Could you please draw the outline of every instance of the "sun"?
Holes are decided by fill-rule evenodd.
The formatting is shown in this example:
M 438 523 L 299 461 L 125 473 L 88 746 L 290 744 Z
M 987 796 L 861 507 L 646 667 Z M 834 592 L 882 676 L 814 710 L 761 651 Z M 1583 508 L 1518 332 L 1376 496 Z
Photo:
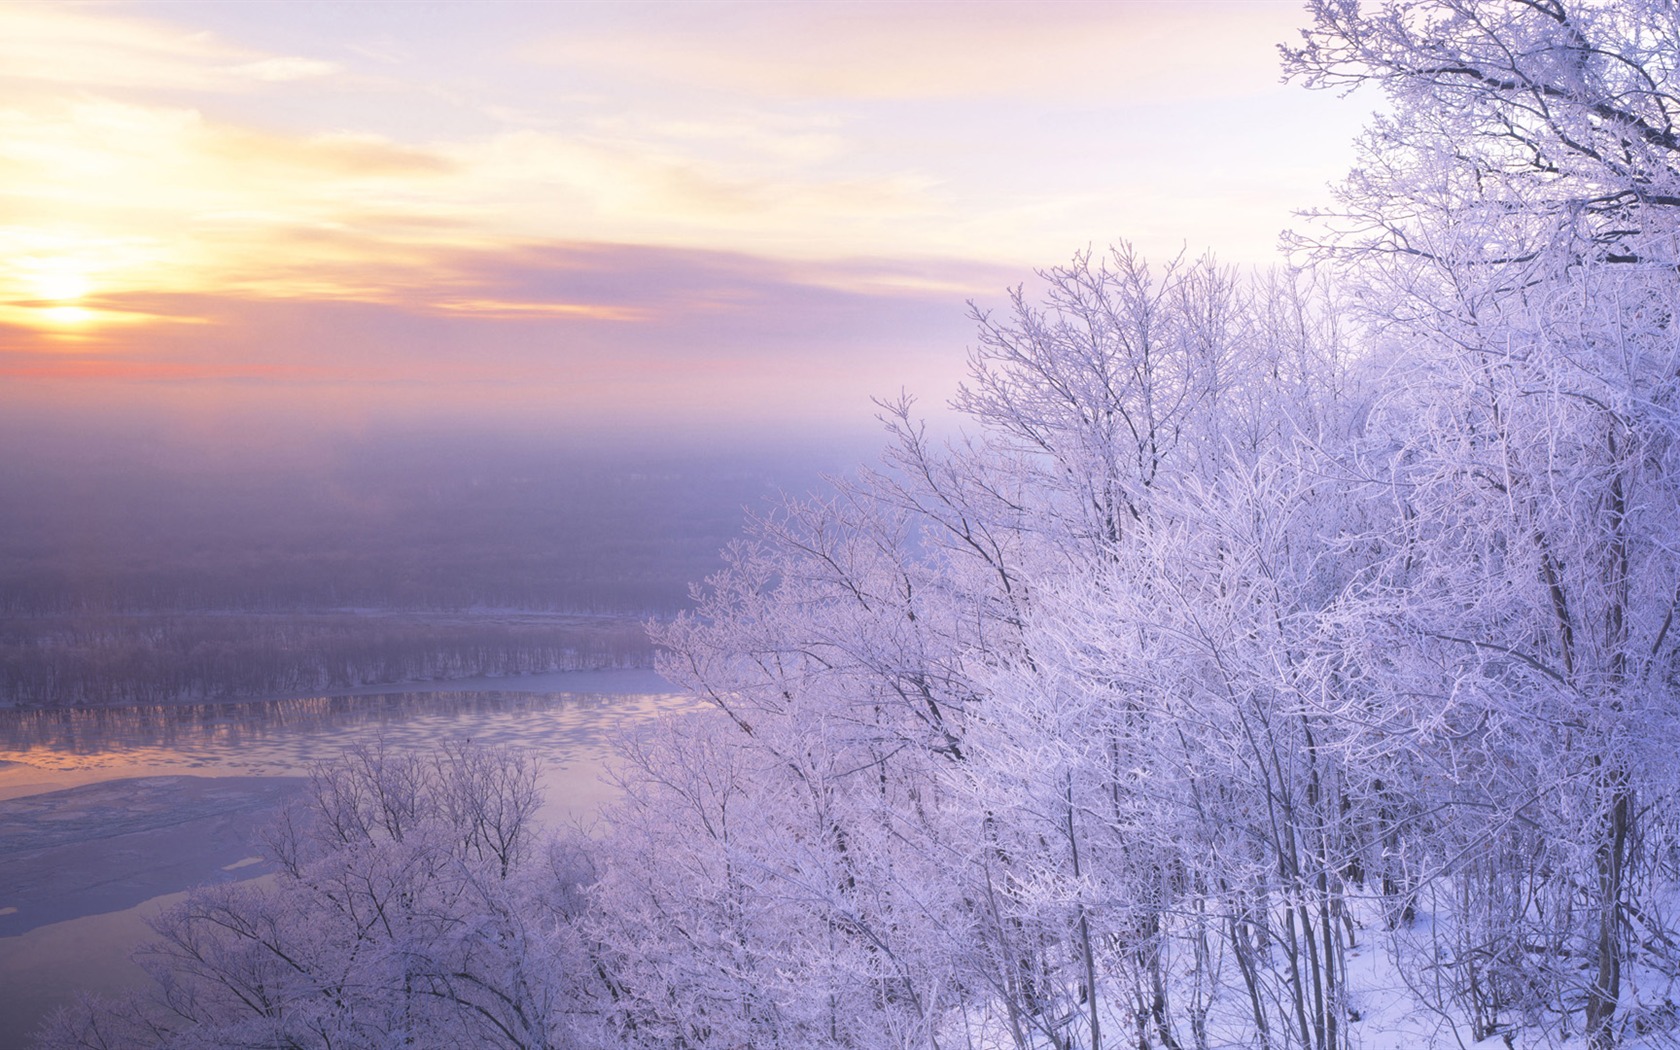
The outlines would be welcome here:
M 93 311 L 83 307 L 68 305 L 47 307 L 39 310 L 39 314 L 48 324 L 60 327 L 79 327 L 92 321 L 94 317 Z
M 51 330 L 83 329 L 97 321 L 98 313 L 85 302 L 94 289 L 89 267 L 63 258 L 50 260 L 34 260 L 17 275 L 21 297 L 13 304 L 21 310 L 28 323 Z
M 7 259 L 0 250 L 0 326 L 24 327 L 61 344 L 89 344 L 114 326 L 140 325 L 164 321 L 203 323 L 203 318 L 182 315 L 168 317 L 125 307 L 120 294 L 134 285 L 132 271 L 139 270 L 133 251 L 124 256 L 123 245 L 95 244 Z

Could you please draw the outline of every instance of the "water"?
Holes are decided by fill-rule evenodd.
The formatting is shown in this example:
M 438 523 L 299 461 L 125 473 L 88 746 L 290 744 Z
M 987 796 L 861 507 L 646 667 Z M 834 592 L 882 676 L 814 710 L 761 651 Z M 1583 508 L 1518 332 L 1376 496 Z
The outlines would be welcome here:
M 570 673 L 405 687 L 400 691 L 224 704 L 149 706 L 63 711 L 0 711 L 0 1050 L 16 1048 L 45 1014 L 83 989 L 111 992 L 138 985 L 145 977 L 127 955 L 149 934 L 144 920 L 199 882 L 263 876 L 268 870 L 251 843 L 255 831 L 301 784 L 311 766 L 357 743 L 418 750 L 454 738 L 535 749 L 544 759 L 542 819 L 548 822 L 586 821 L 613 792 L 600 775 L 616 732 L 690 705 L 651 671 Z

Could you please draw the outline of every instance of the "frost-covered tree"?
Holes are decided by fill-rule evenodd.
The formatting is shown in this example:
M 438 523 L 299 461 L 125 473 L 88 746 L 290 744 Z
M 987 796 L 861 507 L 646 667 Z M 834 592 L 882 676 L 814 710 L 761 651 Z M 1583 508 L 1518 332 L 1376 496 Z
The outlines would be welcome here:
M 1334 485 L 1309 480 L 1322 443 L 1340 439 L 1353 414 L 1348 359 L 1324 287 L 1301 277 L 1242 278 L 1208 260 L 1151 268 L 1126 247 L 1046 272 L 1041 301 L 1018 291 L 1006 316 L 979 313 L 971 384 L 958 399 L 977 427 L 962 443 L 936 448 L 902 405 L 887 406 L 893 440 L 884 469 L 841 484 L 831 500 L 794 503 L 765 521 L 701 595 L 698 611 L 662 633 L 665 674 L 713 701 L 727 730 L 692 728 L 636 752 L 607 854 L 639 858 L 608 869 L 599 935 L 628 1036 L 709 1045 L 925 1045 L 970 1039 L 1023 1046 L 1198 1045 L 1256 1023 L 1275 1025 L 1274 1044 L 1337 1045 L 1341 908 L 1323 828 L 1339 821 L 1339 798 L 1302 771 L 1299 734 L 1312 728 L 1273 694 L 1300 695 L 1311 669 L 1278 670 L 1293 655 L 1305 659 L 1312 618 L 1337 577 L 1306 534 L 1333 519 Z M 1190 554 L 1240 489 L 1249 514 L 1282 483 L 1294 486 L 1304 510 L 1267 539 L 1300 551 L 1289 571 L 1323 578 L 1290 600 L 1281 642 L 1272 605 L 1233 602 L 1236 638 L 1258 629 L 1271 641 L 1244 651 L 1253 680 L 1221 679 L 1209 652 L 1178 644 L 1183 596 L 1232 582 L 1204 579 Z M 1191 712 L 1224 687 L 1278 717 L 1290 739 L 1269 749 L 1286 784 L 1240 769 L 1240 717 L 1210 733 Z M 1283 799 L 1295 806 L 1257 840 L 1252 820 L 1232 840 L 1228 823 Z M 1213 844 L 1239 851 L 1243 868 L 1209 872 Z M 1232 943 L 1250 951 L 1242 980 L 1222 978 Z M 1288 979 L 1263 972 L 1274 949 L 1293 960 Z M 1210 795 L 1186 769 L 1227 770 Z M 689 891 L 672 890 L 664 872 L 695 873 Z M 1142 789 L 1146 772 L 1173 788 L 1157 797 Z M 1204 565 L 1217 576 L 1230 551 L 1211 551 Z
M 590 878 L 557 846 L 545 857 L 534 840 L 537 762 L 529 755 L 457 742 L 430 754 L 403 754 L 360 746 L 315 771 L 304 800 L 270 829 L 267 846 L 279 869 L 271 880 L 206 886 L 153 921 L 158 939 L 144 949 L 140 960 L 156 979 L 155 989 L 117 1002 L 91 1001 L 56 1014 L 43 1031 L 42 1046 L 54 1048 L 218 1048 L 437 1046 L 556 1048 L 578 1045 L 590 1027 L 591 997 L 574 929 L 581 900 L 575 889 Z
M 1391 111 L 1375 122 L 1318 249 L 1362 286 L 1364 311 L 1394 355 L 1395 393 L 1379 408 L 1372 436 L 1399 523 L 1363 597 L 1370 624 L 1384 624 L 1364 653 L 1369 675 L 1390 682 L 1390 709 L 1410 709 L 1435 767 L 1417 769 L 1410 788 L 1445 808 L 1428 846 L 1441 870 L 1456 869 L 1463 932 L 1479 913 L 1485 928 L 1459 957 L 1487 1029 L 1502 1005 L 1583 1005 L 1584 1025 L 1596 1046 L 1612 1044 L 1632 946 L 1650 937 L 1648 886 L 1673 792 L 1672 759 L 1664 756 L 1673 733 L 1676 583 L 1675 399 L 1680 208 L 1680 17 L 1671 3 L 1574 0 L 1418 0 L 1377 5 L 1320 1 L 1302 47 L 1285 50 L 1290 72 L 1314 86 L 1381 85 Z M 1588 955 L 1590 974 L 1545 961 Z
M 1317 0 L 1308 5 L 1314 22 L 1298 47 L 1284 47 L 1286 70 L 1308 86 L 1343 89 L 1381 87 L 1389 105 L 1361 140 L 1362 161 L 1342 189 L 1340 211 L 1332 214 L 1335 246 L 1446 265 L 1554 263 L 1560 258 L 1662 264 L 1674 261 L 1672 209 L 1680 205 L 1680 18 L 1667 0 L 1391 0 L 1381 3 Z M 1438 219 L 1451 215 L 1461 236 L 1445 236 Z

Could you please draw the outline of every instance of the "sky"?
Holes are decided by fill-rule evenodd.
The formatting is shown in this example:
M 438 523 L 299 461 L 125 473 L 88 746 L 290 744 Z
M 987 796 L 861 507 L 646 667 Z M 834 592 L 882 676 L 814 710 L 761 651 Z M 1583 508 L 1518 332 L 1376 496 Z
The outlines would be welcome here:
M 770 434 L 867 422 L 871 396 L 913 392 L 937 405 L 960 378 L 973 329 L 965 303 L 1000 303 L 1004 290 L 1082 249 L 1128 238 L 1152 258 L 1207 251 L 1245 266 L 1273 263 L 1278 235 L 1350 165 L 1360 103 L 1280 83 L 1275 45 L 1295 38 L 1307 18 L 1296 2 L 874 3 L 177 3 L 0 3 L 0 407 L 16 427 L 97 432 L 127 418 L 174 421 L 200 442 L 283 442 L 302 429 L 459 424 L 693 436 L 748 427 Z

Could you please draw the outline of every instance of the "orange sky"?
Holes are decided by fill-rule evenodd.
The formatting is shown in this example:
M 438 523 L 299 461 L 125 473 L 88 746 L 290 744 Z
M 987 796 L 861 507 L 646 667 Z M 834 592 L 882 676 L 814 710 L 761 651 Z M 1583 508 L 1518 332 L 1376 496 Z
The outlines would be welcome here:
M 1346 166 L 1360 106 L 1278 84 L 1274 47 L 1304 20 L 1294 3 L 295 4 L 0 3 L 0 379 L 8 404 L 121 402 L 195 404 L 260 396 L 274 406 L 385 402 L 421 412 L 446 402 L 461 411 L 781 420 L 867 418 L 869 395 L 918 388 L 939 398 L 960 370 L 969 327 L 962 310 L 1085 246 L 1128 236 L 1156 256 L 1211 247 L 1233 262 L 1267 262 L 1279 231 Z

